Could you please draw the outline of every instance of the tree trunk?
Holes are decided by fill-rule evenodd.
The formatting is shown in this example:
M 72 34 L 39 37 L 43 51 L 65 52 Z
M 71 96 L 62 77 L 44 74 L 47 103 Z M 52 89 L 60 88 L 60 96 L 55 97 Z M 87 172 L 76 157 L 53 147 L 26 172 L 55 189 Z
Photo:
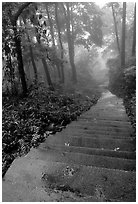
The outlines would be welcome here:
M 70 27 L 70 16 L 69 3 L 66 3 L 67 9 L 67 14 L 65 9 L 63 4 L 63 7 L 66 21 L 67 33 L 68 45 L 69 53 L 69 57 L 72 70 L 72 79 L 73 83 L 77 83 L 77 76 L 76 69 L 74 61 L 74 41 L 71 34 Z
M 54 33 L 53 26 L 50 16 L 48 8 L 48 5 L 46 5 L 46 9 L 49 23 L 50 27 L 50 31 L 52 39 L 53 46 L 54 46 L 56 52 L 55 40 L 54 37 Z M 59 64 L 57 64 L 55 63 L 57 68 L 59 79 L 61 78 L 60 68 Z
M 115 29 L 116 37 L 117 44 L 119 55 L 120 53 L 120 48 L 119 41 L 118 32 L 116 20 L 114 9 L 113 4 L 112 5 L 112 11 L 114 22 Z
M 31 59 L 34 72 L 35 80 L 35 84 L 37 84 L 38 80 L 38 76 L 37 69 L 34 58 L 33 51 L 31 44 L 30 44 L 31 42 L 30 38 L 28 33 L 27 32 L 27 36 L 29 44 L 30 55 Z
M 15 76 L 14 69 L 12 65 L 11 54 L 9 57 L 9 61 L 10 75 L 11 89 L 12 95 L 17 95 L 18 93 L 18 92 L 15 82 Z
M 58 37 L 60 45 L 61 53 L 61 60 L 63 60 L 64 56 L 64 51 L 62 42 L 61 37 L 61 31 L 59 22 L 58 18 L 58 14 L 57 7 L 58 9 L 57 5 L 58 6 L 56 2 L 55 7 L 55 16 L 57 28 L 58 33 Z M 61 67 L 61 83 L 64 83 L 64 66 L 62 62 Z
M 17 27 L 16 23 L 18 18 L 25 8 L 27 8 L 31 3 L 32 2 L 27 2 L 23 4 L 19 7 L 19 8 L 17 12 L 12 16 L 11 11 L 9 13 L 10 20 L 13 27 L 14 35 L 15 35 L 14 39 L 16 48 L 17 55 L 18 67 L 19 73 L 21 80 L 22 87 L 23 91 L 23 94 L 26 95 L 27 91 L 27 84 L 25 78 L 25 74 L 23 64 L 22 54 L 21 43 L 20 37 L 18 35 Z
M 45 72 L 47 79 L 48 84 L 51 90 L 54 90 L 53 86 L 49 72 L 47 63 L 45 59 L 43 58 L 42 57 L 42 62 Z
M 136 54 L 136 4 L 135 2 L 134 15 L 134 19 L 133 32 L 133 38 L 132 51 L 132 56 L 135 56 Z
M 60 67 L 56 62 L 56 65 L 58 73 L 59 81 L 61 78 L 61 74 Z
M 24 69 L 23 64 L 22 54 L 21 43 L 20 37 L 19 37 L 16 25 L 16 21 L 11 23 L 13 23 L 13 28 L 15 37 L 14 38 L 16 49 L 17 55 L 18 67 L 19 73 L 21 80 L 22 87 L 23 91 L 23 94 L 26 95 L 27 91 L 27 84 L 26 82 Z
M 123 12 L 122 27 L 122 38 L 121 53 L 121 68 L 123 69 L 125 66 L 125 44 L 126 30 L 125 32 L 126 26 L 126 2 L 123 2 Z
M 48 67 L 47 63 L 44 57 L 42 57 L 42 62 L 46 76 L 48 84 L 51 90 L 55 90 L 54 89 L 50 75 L 48 68 Z M 37 41 L 41 47 L 41 45 L 40 37 L 38 35 L 37 29 L 36 27 L 36 37 Z
M 37 69 L 34 58 L 33 51 L 31 44 L 31 42 L 29 34 L 26 28 L 26 34 L 29 44 L 30 55 L 33 69 L 34 71 L 35 80 L 35 84 L 37 84 L 38 80 L 38 76 Z M 26 26 L 26 20 L 27 19 L 23 18 L 24 25 Z

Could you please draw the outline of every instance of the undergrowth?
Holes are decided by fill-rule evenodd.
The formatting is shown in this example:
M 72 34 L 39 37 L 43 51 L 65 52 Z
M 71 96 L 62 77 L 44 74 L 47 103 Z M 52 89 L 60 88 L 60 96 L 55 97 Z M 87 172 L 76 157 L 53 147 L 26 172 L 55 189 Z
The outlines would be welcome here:
M 97 101 L 100 95 L 96 94 L 91 95 L 91 98 L 78 93 L 70 94 L 60 94 L 57 92 L 50 91 L 45 89 L 45 87 L 38 87 L 32 89 L 29 93 L 27 97 L 15 97 L 3 96 L 2 122 L 2 156 L 3 168 L 2 166 L 3 176 L 4 176 L 7 170 L 15 158 L 24 154 L 28 153 L 31 147 L 36 147 L 47 138 L 50 134 L 54 134 L 58 131 L 61 131 L 68 124 L 72 121 L 77 119 L 81 114 L 83 112 L 89 110 L 92 105 L 96 104 Z
M 109 60 L 107 64 L 108 64 L 109 68 L 109 90 L 114 94 L 123 99 L 124 107 L 125 105 L 126 112 L 129 118 L 133 128 L 134 132 L 133 137 L 136 137 L 136 59 L 137 58 L 133 57 L 129 59 L 128 60 L 124 69 L 121 71 L 120 67 L 120 63 L 118 58 L 112 59 Z

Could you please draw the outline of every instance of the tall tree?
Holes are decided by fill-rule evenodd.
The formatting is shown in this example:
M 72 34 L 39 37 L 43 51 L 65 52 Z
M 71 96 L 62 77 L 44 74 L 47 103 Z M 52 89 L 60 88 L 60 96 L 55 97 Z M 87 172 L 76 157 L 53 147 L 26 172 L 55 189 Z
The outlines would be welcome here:
M 14 38 L 16 50 L 17 56 L 18 68 L 21 80 L 23 92 L 25 95 L 27 92 L 27 84 L 26 82 L 24 69 L 23 62 L 22 54 L 21 41 L 17 28 L 17 22 L 18 18 L 23 11 L 23 10 L 29 6 L 30 2 L 26 3 L 24 3 L 18 8 L 17 12 L 13 15 L 12 16 L 12 12 L 13 11 L 9 10 L 11 25 L 12 23 L 14 34 Z
M 26 33 L 29 44 L 30 57 L 31 59 L 32 65 L 34 72 L 35 80 L 35 84 L 37 84 L 38 80 L 38 74 L 36 65 L 33 52 L 33 47 L 32 49 L 30 37 L 28 33 Z
M 55 40 L 54 36 L 54 32 L 52 20 L 50 16 L 50 14 L 48 4 L 46 4 L 46 9 L 49 23 L 51 36 L 52 37 L 52 41 L 55 52 L 56 52 Z M 59 79 L 61 78 L 60 67 L 58 63 L 56 63 L 56 66 L 58 71 Z
M 41 23 L 42 14 L 40 13 L 36 14 L 36 9 L 38 8 L 34 8 L 32 12 L 29 16 L 29 19 L 31 23 L 31 26 L 34 32 L 34 37 L 35 35 L 37 43 L 36 46 L 37 48 L 40 52 L 39 57 L 41 58 L 44 69 L 44 70 L 47 80 L 48 85 L 51 90 L 54 90 L 53 84 L 51 78 L 49 71 L 48 65 L 45 57 L 46 55 L 48 58 L 47 54 L 48 56 L 47 50 L 48 46 L 45 44 L 49 43 L 49 42 L 46 35 L 46 22 L 44 21 Z M 45 43 L 43 45 L 42 41 L 43 39 Z
M 7 80 L 11 83 L 11 90 L 12 94 L 16 94 L 17 92 L 17 90 L 15 84 L 15 72 L 14 67 L 12 61 L 12 51 L 8 42 L 5 42 L 5 53 L 6 57 L 5 61 L 6 59 L 6 64 L 5 64 L 6 66 L 4 68 L 6 74 L 5 75 L 7 76 Z M 7 72 L 9 73 L 6 73 Z
M 47 79 L 48 84 L 50 89 L 53 90 L 54 90 L 53 84 L 51 79 L 50 74 L 49 72 L 47 63 L 44 57 L 42 55 L 42 62 L 44 69 Z M 41 48 L 41 42 L 40 35 L 37 28 L 35 28 L 36 32 L 36 37 L 37 41 Z
M 126 31 L 126 2 L 123 2 L 123 10 L 122 25 L 122 39 L 121 43 L 122 41 L 121 48 L 121 68 L 124 68 L 125 64 L 125 45 Z
M 25 26 L 25 32 L 27 37 L 28 43 L 27 49 L 29 47 L 30 54 L 30 58 L 32 63 L 32 68 L 33 66 L 35 80 L 34 81 L 36 85 L 38 81 L 38 74 L 36 65 L 33 52 L 32 43 L 30 38 L 29 33 L 26 27 L 26 18 L 23 17 L 23 21 Z
M 117 44 L 119 55 L 120 53 L 120 48 L 119 41 L 118 32 L 116 19 L 114 7 L 114 3 L 112 3 L 111 8 L 112 6 L 112 11 L 114 22 L 115 31 Z
M 66 30 L 69 53 L 69 57 L 72 70 L 72 77 L 74 82 L 77 82 L 77 76 L 76 69 L 74 61 L 74 54 L 75 56 L 74 50 L 74 46 L 77 45 L 83 45 L 85 48 L 90 49 L 93 44 L 100 46 L 102 45 L 102 29 L 101 31 L 102 26 L 101 13 L 100 9 L 92 2 L 67 2 L 69 3 L 64 3 L 62 4 L 65 18 L 66 26 L 65 30 Z
M 134 19 L 133 32 L 133 38 L 132 51 L 132 56 L 135 56 L 136 52 L 136 4 L 135 2 L 134 13 Z
M 71 20 L 70 7 L 70 3 L 65 3 L 66 7 L 66 9 L 63 3 L 63 8 L 66 22 L 67 36 L 68 45 L 69 53 L 69 57 L 72 70 L 72 79 L 73 83 L 77 83 L 77 76 L 75 64 L 74 59 L 74 47 L 73 32 L 72 34 L 70 27 L 71 29 Z
M 59 21 L 58 16 L 58 3 L 55 3 L 55 18 L 57 27 L 58 35 L 59 43 L 60 43 L 61 57 L 62 62 L 61 65 L 61 83 L 64 83 L 64 65 L 63 65 L 64 51 L 63 46 L 61 38 L 61 30 Z

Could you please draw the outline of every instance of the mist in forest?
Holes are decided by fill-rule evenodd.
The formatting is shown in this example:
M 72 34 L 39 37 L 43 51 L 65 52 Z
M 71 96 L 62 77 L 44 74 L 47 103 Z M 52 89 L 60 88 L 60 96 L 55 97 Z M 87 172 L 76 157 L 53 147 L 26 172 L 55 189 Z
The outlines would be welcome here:
M 115 58 L 119 55 L 121 47 L 122 28 L 122 3 L 114 3 L 106 2 L 100 3 L 88 2 L 84 3 L 80 2 L 62 3 L 30 3 L 22 4 L 18 3 L 3 3 L 3 39 L 11 39 L 8 41 L 3 41 L 3 89 L 6 90 L 12 91 L 12 85 L 17 92 L 20 91 L 26 92 L 33 82 L 46 84 L 44 86 L 51 87 L 54 91 L 54 86 L 60 86 L 64 89 L 68 88 L 75 89 L 81 88 L 89 85 L 89 89 L 92 86 L 104 83 L 108 84 L 108 70 L 107 61 L 111 58 Z M 133 37 L 132 33 L 134 9 L 134 2 L 127 4 L 126 20 L 127 24 L 126 43 L 126 56 L 130 56 L 130 46 L 132 43 Z M 18 16 L 15 15 L 15 21 L 8 21 L 6 13 L 7 11 L 18 10 L 18 8 L 24 9 L 23 13 L 17 12 Z M 17 33 L 21 32 L 21 38 L 14 40 L 13 33 Z M 16 23 L 16 29 L 5 30 Z

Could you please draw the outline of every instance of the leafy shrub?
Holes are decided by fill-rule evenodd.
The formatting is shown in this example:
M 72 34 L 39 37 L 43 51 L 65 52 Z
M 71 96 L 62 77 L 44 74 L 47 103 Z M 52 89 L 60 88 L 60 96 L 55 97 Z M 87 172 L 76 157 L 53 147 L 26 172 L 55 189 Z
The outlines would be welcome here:
M 115 94 L 119 97 L 121 97 L 124 92 L 123 89 L 124 91 L 124 78 L 120 69 L 120 60 L 118 56 L 117 58 L 113 58 L 108 60 L 107 63 L 108 68 L 109 66 L 109 87 L 108 87 L 111 92 Z
M 118 58 L 108 60 L 107 65 L 108 63 L 109 69 L 109 88 L 112 93 L 117 95 L 118 96 L 123 98 L 123 101 L 125 106 L 126 112 L 128 115 L 130 119 L 132 125 L 134 129 L 134 135 L 135 137 L 136 127 L 136 59 L 137 58 L 133 57 L 127 60 L 129 61 L 126 62 L 126 66 L 124 70 L 121 73 L 120 67 L 120 63 Z

